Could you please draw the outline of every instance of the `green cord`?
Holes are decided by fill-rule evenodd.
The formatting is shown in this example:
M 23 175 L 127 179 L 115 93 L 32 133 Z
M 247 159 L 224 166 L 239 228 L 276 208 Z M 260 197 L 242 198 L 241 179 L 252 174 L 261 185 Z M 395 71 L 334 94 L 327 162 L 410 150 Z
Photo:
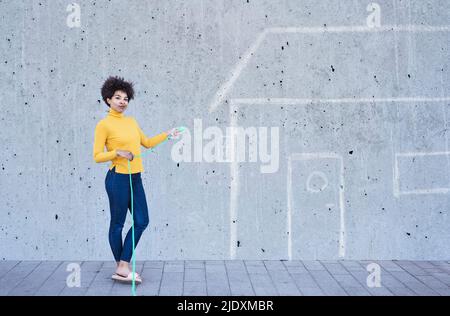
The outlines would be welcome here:
M 128 166 L 130 182 L 131 194 L 131 213 L 132 233 L 132 246 L 133 244 L 132 251 L 132 296 L 136 296 L 135 275 L 135 256 L 134 252 L 135 248 L 135 244 L 134 223 L 134 211 L 133 204 L 134 206 L 133 199 L 133 188 L 132 184 L 131 169 L 130 162 L 128 159 Z
M 132 184 L 131 167 L 130 162 L 131 161 L 127 160 L 128 165 L 128 169 L 130 181 L 131 197 L 131 214 L 132 220 L 131 218 L 132 234 L 132 295 L 136 297 L 135 275 L 135 269 L 136 271 L 135 262 L 135 244 L 134 223 L 134 217 L 133 188 Z M 153 148 L 157 147 L 155 146 L 149 150 L 139 155 L 135 155 L 134 158 L 139 157 L 143 158 L 143 155 L 149 152 L 153 152 Z M 177 128 L 179 133 L 183 133 L 186 129 L 185 127 L 179 127 Z M 173 139 L 172 138 L 166 137 L 166 139 L 157 145 L 157 146 L 165 142 L 169 139 Z
M 132 240 L 132 296 L 136 296 L 135 274 L 136 267 L 135 264 L 135 241 L 134 220 L 134 210 L 133 193 L 132 178 L 130 161 L 128 159 L 127 161 L 128 165 L 128 169 L 130 181 L 131 197 L 131 212 Z M 134 158 L 139 157 L 143 157 L 143 154 L 145 154 L 148 152 L 153 152 L 153 148 L 139 155 L 135 155 Z M 167 137 L 163 142 L 159 143 L 161 144 L 167 141 L 168 139 Z

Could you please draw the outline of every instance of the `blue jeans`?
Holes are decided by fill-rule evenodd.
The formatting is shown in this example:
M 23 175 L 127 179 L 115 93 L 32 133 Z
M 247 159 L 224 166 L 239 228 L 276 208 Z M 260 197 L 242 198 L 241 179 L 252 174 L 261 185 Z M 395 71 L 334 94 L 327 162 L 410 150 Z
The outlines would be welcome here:
M 128 209 L 131 215 L 131 194 L 129 174 L 125 174 L 115 173 L 115 167 L 108 171 L 105 180 L 105 186 L 109 200 L 111 217 L 109 231 L 109 241 L 114 257 L 117 262 L 122 260 L 130 263 L 132 255 L 132 228 L 130 228 L 122 245 L 122 231 L 125 221 Z M 144 189 L 142 184 L 141 173 L 136 173 L 131 175 L 133 188 L 133 204 L 135 239 L 135 249 L 143 232 L 149 223 L 148 209 Z

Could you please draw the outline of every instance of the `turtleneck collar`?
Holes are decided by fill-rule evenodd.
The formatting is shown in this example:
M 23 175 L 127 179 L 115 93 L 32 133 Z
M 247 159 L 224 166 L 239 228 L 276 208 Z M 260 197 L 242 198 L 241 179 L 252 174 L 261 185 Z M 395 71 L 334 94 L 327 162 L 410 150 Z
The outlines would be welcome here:
M 116 117 L 122 118 L 123 116 L 124 118 L 124 114 L 116 111 L 114 109 L 110 108 L 109 113 L 109 115 Z

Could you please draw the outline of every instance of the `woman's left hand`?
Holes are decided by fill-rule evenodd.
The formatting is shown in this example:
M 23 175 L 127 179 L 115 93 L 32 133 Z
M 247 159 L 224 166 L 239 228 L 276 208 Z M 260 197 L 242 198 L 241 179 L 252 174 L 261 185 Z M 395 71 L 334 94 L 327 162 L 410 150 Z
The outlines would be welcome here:
M 178 138 L 181 133 L 179 129 L 177 128 L 173 128 L 169 130 L 166 133 L 168 134 L 168 138 L 171 139 L 173 139 Z

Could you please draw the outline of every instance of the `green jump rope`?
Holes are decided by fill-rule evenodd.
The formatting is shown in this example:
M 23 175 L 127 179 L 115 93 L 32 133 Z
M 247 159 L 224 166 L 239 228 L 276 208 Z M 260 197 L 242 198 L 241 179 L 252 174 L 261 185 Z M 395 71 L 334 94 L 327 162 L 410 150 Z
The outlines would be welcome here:
M 134 223 L 133 190 L 130 160 L 127 160 L 130 183 L 131 195 L 131 215 L 132 237 L 132 246 L 133 244 L 132 251 L 132 296 L 136 296 L 135 272 L 136 269 L 135 264 L 135 242 Z M 156 146 L 138 155 L 133 156 L 136 157 L 141 157 L 141 158 L 146 154 L 150 152 L 154 152 L 153 150 Z M 177 126 L 176 131 L 180 134 L 184 132 L 186 128 L 184 127 L 178 127 Z M 161 144 L 166 142 L 169 139 L 175 139 L 179 137 L 172 137 L 168 136 L 164 141 L 157 145 L 157 146 Z

